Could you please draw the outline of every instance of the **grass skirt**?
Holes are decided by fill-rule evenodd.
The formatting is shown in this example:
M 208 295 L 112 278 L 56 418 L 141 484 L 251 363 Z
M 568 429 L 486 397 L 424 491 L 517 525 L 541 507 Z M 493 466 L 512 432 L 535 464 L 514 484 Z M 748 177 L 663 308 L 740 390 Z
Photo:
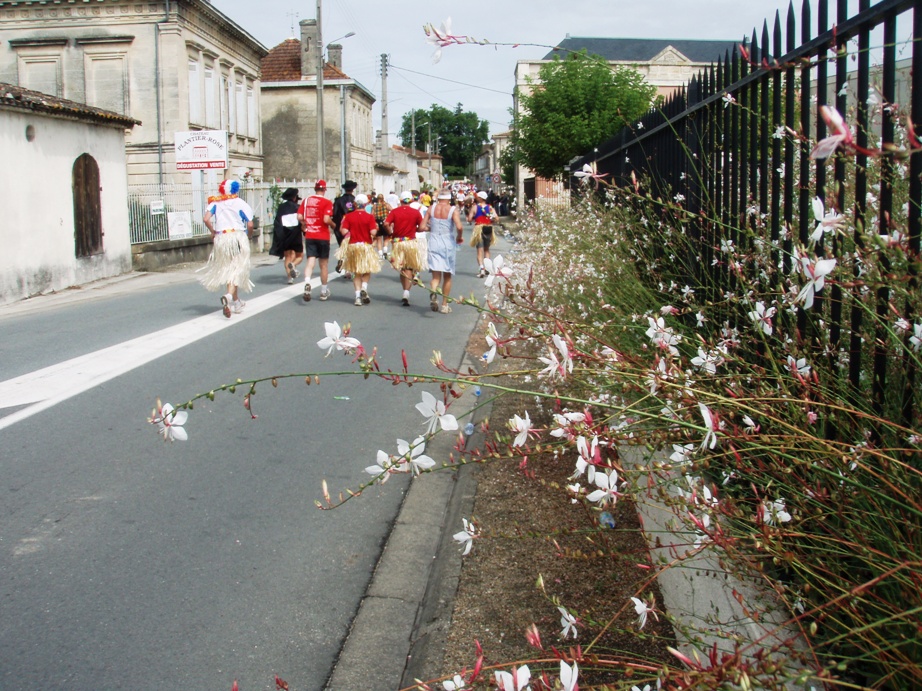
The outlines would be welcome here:
M 371 244 L 362 243 L 348 244 L 344 256 L 343 271 L 360 275 L 380 272 L 380 264 L 381 260 Z
M 482 224 L 474 224 L 472 236 L 470 242 L 470 247 L 476 247 L 481 242 L 482 238 Z
M 392 243 L 391 261 L 395 269 L 399 270 L 406 269 L 416 272 L 420 271 L 421 263 L 418 241 L 414 239 L 408 240 L 396 241 Z
M 428 244 L 429 232 L 423 232 L 417 234 L 416 238 L 420 260 L 420 271 L 429 271 L 428 260 Z
M 214 240 L 213 249 L 205 266 L 200 269 L 205 274 L 198 280 L 206 289 L 212 292 L 226 292 L 228 284 L 234 285 L 246 292 L 250 292 L 254 286 L 249 277 L 250 273 L 250 244 L 246 232 L 238 231 L 231 233 L 222 233 L 215 236 Z

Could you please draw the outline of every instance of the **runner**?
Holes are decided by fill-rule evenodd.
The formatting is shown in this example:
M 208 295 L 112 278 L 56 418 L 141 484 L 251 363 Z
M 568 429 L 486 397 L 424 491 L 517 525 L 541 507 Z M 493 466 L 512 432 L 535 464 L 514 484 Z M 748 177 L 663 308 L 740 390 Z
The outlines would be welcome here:
M 355 291 L 355 306 L 370 304 L 368 285 L 371 273 L 380 272 L 380 260 L 375 251 L 372 244 L 377 231 L 377 223 L 374 217 L 363 209 L 368 202 L 368 197 L 361 193 L 355 198 L 357 209 L 344 217 L 341 228 L 345 242 L 348 238 L 343 267 L 345 271 L 352 274 Z
M 328 284 L 328 267 L 330 252 L 330 232 L 333 227 L 332 217 L 333 203 L 324 196 L 327 188 L 325 180 L 318 180 L 314 188 L 314 194 L 303 200 L 298 210 L 298 217 L 305 239 L 305 253 L 307 260 L 304 274 L 305 282 L 302 298 L 306 302 L 311 301 L 311 278 L 315 261 L 319 263 L 321 285 L 320 300 L 325 301 L 330 295 Z
M 468 221 L 474 223 L 474 229 L 470 245 L 477 248 L 477 256 L 479 267 L 478 277 L 482 278 L 486 276 L 487 272 L 484 267 L 484 259 L 490 257 L 490 247 L 493 241 L 493 222 L 497 218 L 492 206 L 486 203 L 488 193 L 481 191 L 477 193 L 478 202 L 472 206 L 468 214 Z
M 246 202 L 238 197 L 240 185 L 238 181 L 225 180 L 219 184 L 219 195 L 208 198 L 208 205 L 203 220 L 213 239 L 213 249 L 204 268 L 205 273 L 199 282 L 208 290 L 214 292 L 227 289 L 221 298 L 222 310 L 225 317 L 230 318 L 232 308 L 234 313 L 241 313 L 246 303 L 239 299 L 238 288 L 242 287 L 245 292 L 250 292 L 255 285 L 249 280 L 250 266 L 250 255 L 249 232 L 253 227 L 253 210 Z
M 452 312 L 449 302 L 453 274 L 455 273 L 457 246 L 463 242 L 463 230 L 458 207 L 451 205 L 451 192 L 444 188 L 437 196 L 437 203 L 432 206 L 421 227 L 429 230 L 428 265 L 432 275 L 430 283 L 430 309 L 445 314 Z M 441 283 L 442 302 L 440 309 L 438 305 L 438 293 Z M 452 229 L 456 231 L 453 238 Z
M 421 262 L 416 235 L 417 230 L 422 221 L 422 217 L 418 211 L 410 206 L 413 201 L 413 194 L 409 191 L 404 191 L 400 196 L 401 202 L 400 206 L 392 210 L 388 215 L 385 222 L 392 237 L 392 252 L 390 260 L 395 269 L 399 271 L 403 290 L 403 294 L 401 302 L 402 306 L 409 306 L 409 293 L 416 273 L 420 270 Z

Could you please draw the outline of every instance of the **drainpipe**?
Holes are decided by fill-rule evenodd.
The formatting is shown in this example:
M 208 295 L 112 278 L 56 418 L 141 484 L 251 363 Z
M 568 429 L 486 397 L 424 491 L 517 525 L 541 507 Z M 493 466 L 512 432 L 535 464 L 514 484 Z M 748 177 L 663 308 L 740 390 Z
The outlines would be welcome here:
M 155 23 L 155 63 L 154 67 L 155 71 L 154 77 L 155 85 L 156 109 L 157 137 L 158 175 L 159 184 L 163 185 L 163 150 L 162 127 L 161 100 L 161 94 L 162 86 L 160 76 L 160 25 L 169 21 L 170 9 L 170 0 L 165 0 L 165 13 L 164 18 Z
M 343 183 L 348 177 L 346 167 L 347 160 L 346 151 L 345 120 L 345 85 L 340 84 L 340 134 L 341 156 L 341 172 Z

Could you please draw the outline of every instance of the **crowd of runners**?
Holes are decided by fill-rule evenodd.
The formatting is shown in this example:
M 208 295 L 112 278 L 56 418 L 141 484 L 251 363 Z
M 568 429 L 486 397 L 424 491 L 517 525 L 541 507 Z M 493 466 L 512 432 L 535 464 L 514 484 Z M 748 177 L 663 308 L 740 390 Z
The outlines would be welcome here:
M 301 276 L 300 265 L 305 261 L 302 299 L 308 303 L 314 298 L 311 281 L 316 265 L 321 281 L 317 297 L 321 301 L 329 300 L 330 258 L 336 261 L 334 271 L 352 280 L 355 307 L 370 304 L 369 280 L 387 264 L 400 274 L 402 306 L 410 306 L 410 291 L 421 273 L 429 272 L 429 304 L 432 311 L 447 314 L 452 311 L 449 298 L 456 267 L 457 246 L 463 244 L 463 220 L 474 226 L 470 243 L 477 251 L 479 277 L 487 275 L 483 260 L 490 258 L 494 224 L 498 219 L 496 195 L 457 185 L 419 193 L 407 189 L 399 194 L 356 193 L 358 184 L 347 180 L 335 200 L 328 199 L 327 182 L 318 179 L 311 194 L 302 199 L 297 188 L 286 188 L 275 216 L 270 254 L 278 256 L 289 284 Z M 218 195 L 209 198 L 204 220 L 215 244 L 200 282 L 211 291 L 225 291 L 220 300 L 225 317 L 242 311 L 245 305 L 237 291 L 249 292 L 253 285 L 249 278 L 250 264 L 249 234 L 253 227 L 253 209 L 238 196 L 239 182 L 223 181 Z

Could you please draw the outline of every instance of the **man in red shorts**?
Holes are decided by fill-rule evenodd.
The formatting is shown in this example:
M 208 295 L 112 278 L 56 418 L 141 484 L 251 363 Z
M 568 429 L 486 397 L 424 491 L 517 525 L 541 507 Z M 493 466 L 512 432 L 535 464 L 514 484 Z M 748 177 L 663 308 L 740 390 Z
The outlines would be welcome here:
M 401 202 L 400 206 L 390 211 L 386 219 L 385 224 L 392 236 L 392 252 L 390 258 L 392 264 L 400 273 L 401 282 L 403 289 L 402 306 L 409 306 L 409 295 L 415 274 L 421 269 L 421 259 L 416 238 L 416 232 L 423 219 L 419 211 L 410 205 L 413 201 L 413 196 L 411 192 L 405 190 L 401 195 Z
M 315 261 L 319 263 L 321 286 L 319 300 L 326 301 L 330 295 L 328 284 L 328 267 L 330 252 L 330 233 L 332 226 L 333 202 L 325 197 L 326 185 L 325 180 L 318 180 L 314 188 L 314 193 L 303 200 L 297 214 L 305 240 L 305 255 L 307 259 L 304 291 L 302 297 L 305 302 L 311 301 L 311 277 Z

